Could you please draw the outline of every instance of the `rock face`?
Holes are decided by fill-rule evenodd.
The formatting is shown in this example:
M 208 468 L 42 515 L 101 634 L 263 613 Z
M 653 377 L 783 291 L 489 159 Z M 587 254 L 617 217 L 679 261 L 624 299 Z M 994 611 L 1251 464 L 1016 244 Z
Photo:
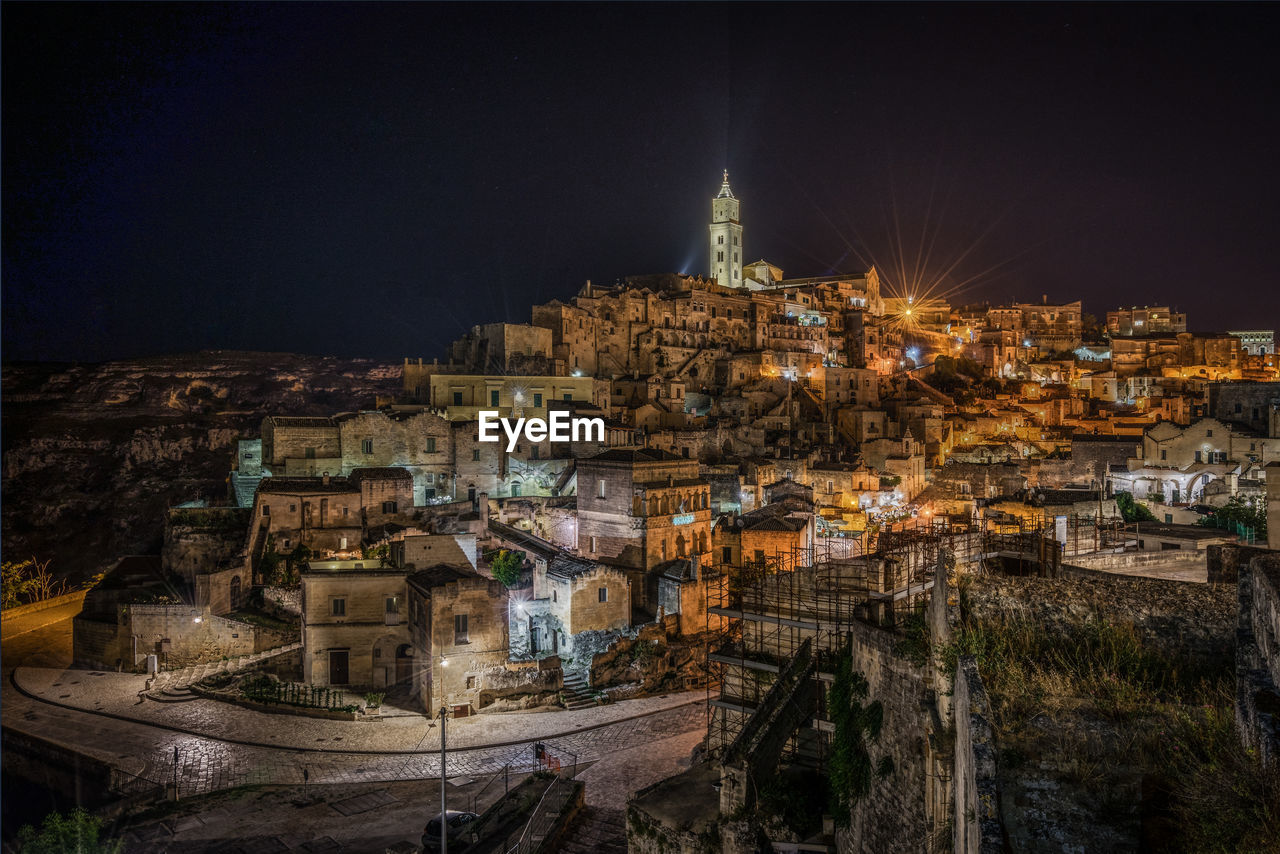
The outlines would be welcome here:
M 3 549 L 6 557 L 32 555 L 51 560 L 55 571 L 75 584 L 110 566 L 120 555 L 160 552 L 166 507 L 195 499 L 224 503 L 235 439 L 258 437 L 262 418 L 268 414 L 315 415 L 368 408 L 399 393 L 401 366 L 368 361 L 285 354 L 216 351 L 96 364 L 10 364 L 3 367 Z

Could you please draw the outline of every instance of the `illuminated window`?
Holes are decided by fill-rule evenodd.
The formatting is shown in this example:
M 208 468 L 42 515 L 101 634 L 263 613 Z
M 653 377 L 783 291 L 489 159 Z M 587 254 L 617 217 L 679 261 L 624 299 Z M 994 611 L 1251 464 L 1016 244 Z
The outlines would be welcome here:
M 602 499 L 606 498 L 606 482 L 603 478 L 598 481 L 598 497 Z

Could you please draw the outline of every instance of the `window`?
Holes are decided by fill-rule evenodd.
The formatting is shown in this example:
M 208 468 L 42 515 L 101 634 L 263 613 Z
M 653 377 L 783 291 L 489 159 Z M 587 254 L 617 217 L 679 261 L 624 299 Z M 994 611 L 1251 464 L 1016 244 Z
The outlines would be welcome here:
M 1198 450 L 1194 453 L 1195 462 L 1202 462 L 1202 452 Z
M 466 690 L 474 690 L 476 686 L 476 676 L 466 676 Z
M 457 614 L 454 619 L 455 629 L 454 645 L 469 643 L 468 614 Z
M 589 543 L 590 551 L 593 553 L 597 552 L 597 540 L 595 536 L 591 536 L 589 539 Z
M 345 506 L 342 509 L 342 515 L 345 519 L 349 514 L 349 508 Z
M 472 453 L 472 461 L 479 461 L 481 457 L 480 456 L 480 449 L 474 449 Z
M 435 482 L 435 473 L 431 472 L 427 472 L 425 475 L 425 482 L 431 484 Z
M 458 406 L 462 405 L 463 401 L 463 393 L 460 391 L 454 391 L 452 397 L 453 395 L 453 405 Z
M 553 603 L 557 602 L 558 600 L 557 591 L 553 589 L 552 592 L 552 599 Z
M 724 262 L 724 251 L 717 251 L 717 262 Z
M 598 590 L 598 602 L 604 603 L 608 602 L 608 587 L 599 587 Z
M 737 246 L 739 242 L 739 237 L 735 235 L 733 241 L 733 245 Z
M 543 397 L 541 393 L 535 393 L 533 397 L 534 397 L 534 404 L 533 404 L 535 408 L 542 408 L 542 401 Z
M 732 549 L 729 545 L 722 547 L 722 562 L 726 564 L 732 564 Z
M 367 438 L 362 441 L 362 453 L 368 455 L 373 453 L 373 439 Z
M 346 616 L 345 602 L 345 598 L 333 598 L 331 601 L 331 616 Z
M 427 488 L 425 491 L 425 498 L 432 499 L 436 497 L 436 490 L 433 488 Z
M 724 237 L 725 236 L 721 235 L 717 237 L 717 242 L 720 246 L 724 244 Z
M 393 514 L 397 512 L 397 502 L 393 501 L 384 501 L 382 504 L 382 512 L 385 514 Z
M 573 397 L 572 392 L 565 392 L 563 395 L 563 400 L 567 402 L 573 402 Z
M 296 512 L 297 507 L 296 504 L 291 503 L 289 506 L 289 510 L 291 513 Z
M 598 481 L 598 498 L 602 499 L 606 499 L 606 482 L 603 478 Z
M 270 515 L 270 506 L 266 504 L 262 504 L 262 514 L 264 517 Z
M 1213 430 L 1211 429 L 1207 429 L 1206 432 L 1206 437 L 1213 437 Z
M 436 437 L 428 437 L 426 440 L 426 449 L 425 449 L 427 453 L 435 453 L 437 450 L 436 441 Z
M 304 450 L 304 458 L 309 459 L 316 459 L 316 449 L 313 447 L 306 447 Z
M 1161 460 L 1167 460 L 1167 450 L 1161 450 Z

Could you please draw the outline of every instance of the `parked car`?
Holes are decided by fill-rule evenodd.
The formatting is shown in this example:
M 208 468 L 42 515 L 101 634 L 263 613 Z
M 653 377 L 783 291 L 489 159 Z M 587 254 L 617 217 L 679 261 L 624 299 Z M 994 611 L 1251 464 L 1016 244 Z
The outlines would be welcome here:
M 453 843 L 457 840 L 461 843 L 468 826 L 478 818 L 477 814 L 468 811 L 448 810 L 447 815 L 448 829 L 447 834 L 450 851 L 454 850 Z M 439 814 L 427 822 L 423 832 L 421 843 L 424 848 L 434 850 L 439 850 L 441 846 L 441 815 Z

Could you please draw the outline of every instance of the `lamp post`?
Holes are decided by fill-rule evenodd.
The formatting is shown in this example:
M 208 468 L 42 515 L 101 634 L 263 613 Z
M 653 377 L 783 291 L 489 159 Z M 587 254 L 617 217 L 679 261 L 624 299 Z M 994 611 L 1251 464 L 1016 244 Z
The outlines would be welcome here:
M 447 707 L 442 704 L 439 711 L 441 726 L 441 763 L 440 786 L 441 808 L 441 854 L 447 854 L 447 832 L 448 828 L 447 809 L 446 782 L 446 733 Z

